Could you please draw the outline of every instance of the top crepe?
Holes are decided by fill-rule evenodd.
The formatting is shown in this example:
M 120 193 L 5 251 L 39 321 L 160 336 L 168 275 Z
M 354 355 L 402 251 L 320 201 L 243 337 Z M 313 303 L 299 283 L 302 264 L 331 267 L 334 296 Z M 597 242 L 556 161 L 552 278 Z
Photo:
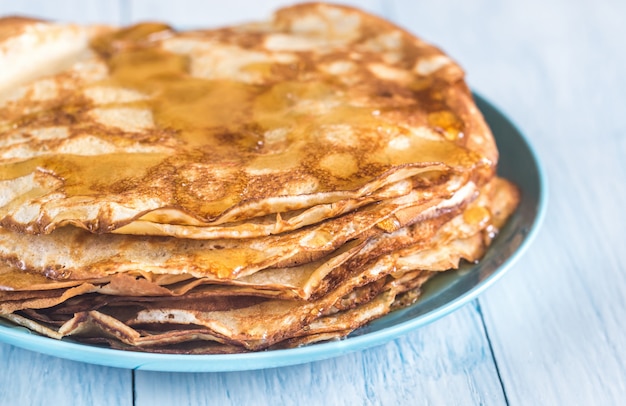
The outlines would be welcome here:
M 409 194 L 414 186 L 427 184 L 443 177 L 462 179 L 480 186 L 493 176 L 497 159 L 495 144 L 463 80 L 463 71 L 442 52 L 385 21 L 350 8 L 309 3 L 279 10 L 271 21 L 211 30 L 178 32 L 163 24 L 143 24 L 123 29 L 52 24 L 22 19 L 3 19 L 0 25 L 0 208 L 0 226 L 22 233 L 48 233 L 67 223 L 94 232 L 164 235 L 192 238 L 230 238 L 257 237 L 293 230 L 347 213 L 365 205 Z M 448 192 L 460 189 L 463 184 L 454 184 Z

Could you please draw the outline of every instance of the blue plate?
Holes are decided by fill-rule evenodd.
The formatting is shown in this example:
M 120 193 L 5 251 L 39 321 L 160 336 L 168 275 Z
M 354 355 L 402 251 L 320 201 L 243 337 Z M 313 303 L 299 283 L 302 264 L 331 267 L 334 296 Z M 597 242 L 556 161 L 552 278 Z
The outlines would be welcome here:
M 505 273 L 527 248 L 537 232 L 546 209 L 546 185 L 539 163 L 532 149 L 523 136 L 505 116 L 483 98 L 476 96 L 476 102 L 492 129 L 500 152 L 499 174 L 519 185 L 522 192 L 521 205 L 500 233 L 479 264 L 462 266 L 459 270 L 442 273 L 431 280 L 425 285 L 422 297 L 414 305 L 391 313 L 361 328 L 343 340 L 317 344 L 299 348 L 240 354 L 212 355 L 187 355 L 155 354 L 116 350 L 81 344 L 64 339 L 60 341 L 40 336 L 27 330 L 0 320 L 0 340 L 29 350 L 72 360 L 115 367 L 160 371 L 201 372 L 250 370 L 299 364 L 333 357 L 385 343 L 399 336 L 442 317 L 459 308 L 476 297 Z

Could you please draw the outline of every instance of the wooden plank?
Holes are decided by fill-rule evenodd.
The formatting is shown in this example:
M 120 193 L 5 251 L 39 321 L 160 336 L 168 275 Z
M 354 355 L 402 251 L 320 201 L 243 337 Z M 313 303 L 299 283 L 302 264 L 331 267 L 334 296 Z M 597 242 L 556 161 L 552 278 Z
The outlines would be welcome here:
M 504 404 L 504 398 L 479 314 L 474 303 L 443 319 L 382 346 L 328 360 L 302 365 L 258 371 L 219 373 L 178 374 L 136 371 L 136 405 L 143 406 L 162 404 L 204 405 L 208 404 L 231 405 L 258 404 L 303 405 L 376 404 L 448 404 L 469 405 L 474 404 L 495 405 Z
M 536 244 L 542 248 L 534 250 L 503 285 L 501 289 L 487 294 L 484 299 L 486 321 L 492 336 L 508 395 L 536 404 L 553 404 L 558 400 L 571 404 L 620 404 L 626 393 L 626 344 L 623 322 L 623 311 L 626 307 L 626 300 L 623 293 L 626 286 L 622 236 L 623 224 L 615 221 L 614 214 L 626 206 L 623 181 L 626 177 L 622 160 L 626 150 L 623 145 L 604 139 L 606 147 L 600 148 L 585 143 L 568 149 L 566 156 L 560 151 L 554 151 L 547 166 L 553 175 L 552 184 L 563 182 L 569 177 L 585 179 L 589 170 L 599 175 L 596 181 L 574 187 L 566 192 L 555 186 L 545 230 Z M 598 196 L 611 196 L 610 200 L 598 207 Z M 622 179 L 622 187 L 615 187 L 617 179 Z
M 0 404 L 7 405 L 104 405 L 131 405 L 133 401 L 132 371 L 120 369 L 101 367 L 78 362 L 69 361 L 24 350 L 0 342 Z
M 22 15 L 58 21 L 90 23 L 97 23 L 120 24 L 122 14 L 123 0 L 118 0 L 100 2 L 73 0 L 57 0 L 53 1 L 33 0 L 23 0 L 19 1 L 5 0 L 0 0 L 0 15 Z
M 623 324 L 626 282 L 623 243 L 626 168 L 624 164 L 626 124 L 623 119 L 626 58 L 623 50 L 625 3 L 616 1 L 591 2 L 539 1 L 497 3 L 493 1 L 466 2 L 458 1 L 433 3 L 395 2 L 397 15 L 402 23 L 438 41 L 464 65 L 474 86 L 510 114 L 532 140 L 544 162 L 551 183 L 550 204 L 544 229 L 528 254 L 497 287 L 489 291 L 481 301 L 509 404 L 604 404 L 621 404 L 626 394 L 626 336 Z

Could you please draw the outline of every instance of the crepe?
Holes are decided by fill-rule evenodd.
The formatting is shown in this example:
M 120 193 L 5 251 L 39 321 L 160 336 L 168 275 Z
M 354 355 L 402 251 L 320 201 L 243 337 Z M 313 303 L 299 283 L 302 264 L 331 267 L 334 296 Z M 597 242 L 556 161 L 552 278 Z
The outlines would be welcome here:
M 263 289 L 293 289 L 288 283 L 278 288 L 275 283 L 262 284 L 271 278 L 259 278 L 256 285 L 248 280 L 253 289 L 239 290 L 246 282 L 234 280 L 231 285 L 216 285 L 205 279 L 178 293 L 181 282 L 159 286 L 163 291 L 154 291 L 154 286 L 136 284 L 137 280 L 128 276 L 113 287 L 111 280 L 85 281 L 77 287 L 26 292 L 22 286 L 0 294 L 0 310 L 9 320 L 54 338 L 69 336 L 88 342 L 107 342 L 115 348 L 135 348 L 147 351 L 171 352 L 216 353 L 290 347 L 344 336 L 373 318 L 386 314 L 394 306 L 410 304 L 418 297 L 418 289 L 434 272 L 457 268 L 460 260 L 475 261 L 482 255 L 502 217 L 506 217 L 512 209 L 510 195 L 515 189 L 506 181 L 495 178 L 469 206 L 458 215 L 443 224 L 423 223 L 372 239 L 365 245 L 349 245 L 328 260 L 330 270 L 306 297 L 267 294 Z M 428 233 L 428 229 L 433 234 L 421 241 L 410 234 Z M 292 271 L 287 269 L 266 270 L 279 276 Z M 395 298 L 405 292 L 410 292 L 410 301 L 405 297 Z M 495 213 L 488 218 L 481 216 L 486 213 Z
M 459 267 L 460 261 L 478 261 L 520 200 L 516 186 L 496 176 L 498 154 L 493 137 L 473 101 L 460 67 L 441 51 L 384 20 L 349 7 L 312 3 L 279 9 L 269 21 L 216 29 L 179 32 L 162 23 L 146 23 L 124 28 L 64 25 L 25 19 L 0 19 L 0 60 L 42 60 L 34 66 L 24 62 L 19 70 L 0 67 L 0 316 L 46 336 L 121 349 L 168 353 L 228 353 L 285 348 L 342 338 L 372 320 L 418 300 L 421 286 L 434 274 Z M 25 42 L 42 51 L 36 57 Z
M 351 200 L 346 211 L 393 182 L 426 173 L 453 171 L 490 176 L 498 156 L 492 138 L 463 81 L 461 69 L 439 51 L 384 21 L 355 10 L 325 5 L 301 5 L 279 11 L 270 23 L 211 30 L 178 33 L 162 24 L 142 24 L 92 38 L 90 50 L 83 41 L 85 57 L 61 72 L 14 88 L 0 109 L 3 133 L 0 155 L 0 226 L 22 232 L 45 233 L 68 223 L 97 233 L 112 231 L 191 236 L 196 230 L 190 226 L 213 226 Z M 30 49 L 14 47 L 8 50 L 6 58 L 19 58 Z M 44 24 L 24 22 L 24 32 L 6 42 L 33 35 L 25 28 Z

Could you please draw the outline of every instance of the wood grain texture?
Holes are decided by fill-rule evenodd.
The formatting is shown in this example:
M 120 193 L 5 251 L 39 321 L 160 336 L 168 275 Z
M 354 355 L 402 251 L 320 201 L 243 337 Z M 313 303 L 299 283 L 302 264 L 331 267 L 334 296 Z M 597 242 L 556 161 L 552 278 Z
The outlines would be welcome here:
M 532 249 L 497 287 L 482 297 L 481 302 L 509 404 L 557 405 L 621 404 L 626 394 L 626 338 L 623 315 L 625 308 L 626 270 L 623 237 L 626 201 L 626 123 L 624 119 L 626 84 L 625 22 L 626 10 L 622 1 L 589 2 L 539 1 L 498 3 L 491 1 L 471 2 L 451 1 L 418 7 L 409 2 L 396 2 L 399 22 L 410 24 L 436 38 L 466 67 L 475 88 L 509 113 L 532 141 L 543 160 L 550 184 L 549 207 L 544 228 Z M 457 25 L 458 34 L 451 34 L 424 15 L 427 7 L 430 12 L 449 16 Z M 406 15 L 421 16 L 408 22 Z
M 622 320 L 626 305 L 626 258 L 622 234 L 626 223 L 626 121 L 624 117 L 626 86 L 626 3 L 616 0 L 567 2 L 563 0 L 522 2 L 489 0 L 428 2 L 408 0 L 349 2 L 386 16 L 423 38 L 439 45 L 465 68 L 471 86 L 504 111 L 528 137 L 542 159 L 550 185 L 549 207 L 545 224 L 534 245 L 507 275 L 476 302 L 429 326 L 378 348 L 310 364 L 262 371 L 204 374 L 135 373 L 135 403 L 130 371 L 93 366 L 48 357 L 0 344 L 0 404 L 189 404 L 458 404 L 563 405 L 578 404 L 619 405 L 626 396 L 626 329 Z M 25 14 L 68 21 L 117 23 L 151 19 L 165 20 L 177 26 L 206 26 L 227 24 L 269 15 L 273 9 L 289 2 L 280 0 L 254 1 L 144 0 L 97 2 L 84 1 L 0 0 L 0 14 Z
M 258 371 L 224 373 L 180 374 L 136 371 L 136 405 L 147 406 L 164 404 L 197 405 L 215 404 L 224 405 L 253 405 L 260 404 L 299 405 L 407 405 L 411 404 L 452 405 L 499 405 L 504 403 L 503 394 L 483 330 L 482 322 L 476 308 L 470 304 L 449 317 L 382 346 L 328 360 L 303 365 Z
M 131 405 L 133 401 L 132 371 L 91 365 L 78 362 L 69 361 L 24 350 L 15 347 L 0 343 L 0 404 L 21 406 L 34 405 L 87 405 L 92 406 Z

